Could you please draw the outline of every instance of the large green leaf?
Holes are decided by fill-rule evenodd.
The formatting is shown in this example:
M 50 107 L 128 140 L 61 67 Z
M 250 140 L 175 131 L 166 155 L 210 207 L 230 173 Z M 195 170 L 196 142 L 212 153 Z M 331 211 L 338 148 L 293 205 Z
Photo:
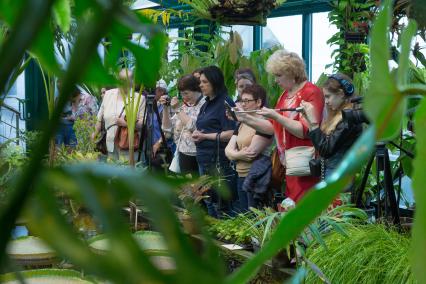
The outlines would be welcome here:
M 370 84 L 365 99 L 365 109 L 368 116 L 374 124 L 381 126 L 377 128 L 377 138 L 380 140 L 394 138 L 399 132 L 404 105 L 399 103 L 402 95 L 398 93 L 396 85 L 389 71 L 388 62 L 390 58 L 390 45 L 388 28 L 390 24 L 391 14 L 391 8 L 390 1 L 385 1 L 384 7 L 377 17 L 371 32 L 371 64 L 372 62 Z
M 370 156 L 374 148 L 375 142 L 375 135 L 374 128 L 370 127 L 360 138 L 346 155 L 334 173 L 323 182 L 319 183 L 309 192 L 305 196 L 294 209 L 289 212 L 282 218 L 269 242 L 263 248 L 260 252 L 247 262 L 235 273 L 230 276 L 227 283 L 247 283 L 251 277 L 255 275 L 261 265 L 276 254 L 279 250 L 285 247 L 300 234 L 300 232 L 325 210 L 341 190 L 346 187 L 355 173 L 359 170 L 360 166 L 366 163 Z
M 50 120 L 46 120 L 43 124 L 46 125 L 43 133 L 38 142 L 34 147 L 31 158 L 27 166 L 23 170 L 22 174 L 14 185 L 14 190 L 5 206 L 0 209 L 0 227 L 6 232 L 10 232 L 14 226 L 14 222 L 31 192 L 32 186 L 38 175 L 42 171 L 41 162 L 48 149 L 50 138 L 55 132 L 58 125 L 61 113 L 76 83 L 81 79 L 87 65 L 86 64 L 96 51 L 96 49 L 101 39 L 108 30 L 113 22 L 113 17 L 114 13 L 121 3 L 117 0 L 110 0 L 108 5 L 105 5 L 105 9 L 100 12 L 91 15 L 88 21 L 84 27 L 80 27 L 78 36 L 76 40 L 69 64 L 66 72 L 62 79 L 62 85 L 55 109 Z M 25 14 L 24 18 L 17 22 L 17 26 L 13 30 L 13 37 L 11 35 L 7 44 L 16 43 L 16 46 L 4 48 L 0 51 L 0 83 L 0 89 L 4 87 L 3 76 L 7 78 L 11 69 L 7 65 L 15 63 L 8 58 L 21 58 L 26 48 L 35 37 L 27 32 L 36 32 L 45 21 L 47 21 L 51 6 L 51 2 L 47 1 L 41 5 L 34 5 L 34 2 L 41 4 L 37 1 L 27 1 L 28 6 L 21 10 L 29 9 L 32 13 Z M 10 236 L 8 233 L 0 234 L 0 266 L 4 258 L 4 249 Z M 45 14 L 38 12 L 46 10 Z M 4 68 L 3 63 L 7 66 Z
M 63 33 L 67 33 L 69 31 L 71 23 L 71 5 L 70 0 L 56 0 L 56 1 L 53 7 L 53 11 L 56 23 L 57 23 Z
M 410 20 L 406 28 L 402 31 L 401 38 L 401 51 L 399 57 L 399 64 L 398 68 L 397 73 L 398 86 L 402 86 L 408 83 L 408 78 L 410 63 L 410 59 L 409 59 L 411 48 L 411 43 L 415 35 L 417 30 L 417 26 L 414 21 Z
M 36 57 L 43 67 L 50 72 L 54 74 L 57 74 L 59 70 L 55 55 L 54 44 L 54 38 L 49 23 L 45 23 L 40 31 L 38 35 L 33 42 L 30 52 L 34 57 Z
M 3 93 L 5 85 L 11 72 L 18 64 L 22 58 L 25 51 L 30 45 L 34 39 L 38 36 L 39 32 L 44 24 L 48 22 L 51 7 L 53 3 L 53 0 L 29 0 L 20 2 L 22 8 L 18 11 L 14 8 L 3 5 L 2 9 L 7 10 L 2 13 L 12 21 L 13 27 L 4 43 L 1 47 L 0 52 L 0 93 Z M 12 10 L 16 11 L 18 15 L 13 15 L 13 13 L 6 13 Z M 15 3 L 10 3 L 10 5 L 15 5 Z M 31 11 L 31 13 L 27 13 L 27 11 Z
M 426 283 L 426 275 L 424 270 L 426 262 L 425 263 L 426 249 L 426 176 L 424 171 L 426 168 L 426 131 L 424 127 L 426 124 L 426 99 L 423 99 L 416 112 L 415 121 L 417 143 L 416 148 L 416 157 L 413 163 L 413 184 L 416 206 L 415 218 L 412 236 L 413 256 L 411 264 L 416 278 L 419 283 Z
M 112 167 L 106 167 L 98 166 L 98 171 L 93 171 L 93 164 L 90 165 L 70 167 L 63 170 L 57 170 L 45 171 L 36 189 L 37 197 L 29 214 L 35 231 L 47 241 L 58 253 L 78 266 L 84 267 L 86 271 L 95 274 L 99 277 L 109 279 L 115 282 L 129 283 L 152 282 L 165 283 L 171 280 L 166 276 L 161 274 L 150 262 L 147 255 L 140 249 L 131 234 L 126 223 L 121 214 L 122 206 L 131 196 L 131 192 L 125 187 L 119 187 L 110 176 L 117 175 L 130 176 L 123 171 L 118 171 Z M 81 197 L 87 207 L 100 223 L 108 238 L 110 245 L 105 256 L 98 256 L 91 253 L 87 246 L 77 239 L 75 234 L 67 225 L 65 220 L 61 215 L 55 201 L 53 189 L 62 187 L 64 181 L 69 189 L 71 185 L 80 189 L 65 193 L 73 193 L 73 196 Z M 61 237 L 53 232 L 61 230 Z M 47 221 L 52 226 L 44 226 Z M 130 177 L 135 178 L 135 174 L 131 173 Z M 49 215 L 54 217 L 49 220 Z
M 162 33 L 157 33 L 150 39 L 148 45 L 150 48 L 146 49 L 130 42 L 125 44 L 126 48 L 132 52 L 136 59 L 136 66 L 135 79 L 142 84 L 147 87 L 155 87 L 156 82 L 159 78 L 159 72 L 161 65 L 161 59 L 165 51 L 167 43 L 167 37 Z
M 88 84 L 92 84 L 100 86 L 110 85 L 114 85 L 117 84 L 117 80 L 111 75 L 108 73 L 107 69 L 103 66 L 100 58 L 98 54 L 94 54 L 94 55 L 90 60 L 89 65 L 85 74 L 84 78 L 84 82 Z

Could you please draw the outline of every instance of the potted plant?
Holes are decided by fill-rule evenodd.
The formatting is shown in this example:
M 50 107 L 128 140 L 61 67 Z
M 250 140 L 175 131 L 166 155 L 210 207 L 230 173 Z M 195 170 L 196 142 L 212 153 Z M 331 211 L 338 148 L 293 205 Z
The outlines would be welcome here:
M 180 220 L 185 231 L 189 234 L 199 234 L 199 229 L 195 221 L 190 213 L 196 205 L 208 196 L 206 194 L 211 187 L 213 181 L 211 177 L 207 176 L 201 176 L 198 180 L 192 181 L 183 185 L 179 190 L 178 196 L 184 208 L 180 210 L 178 216 Z

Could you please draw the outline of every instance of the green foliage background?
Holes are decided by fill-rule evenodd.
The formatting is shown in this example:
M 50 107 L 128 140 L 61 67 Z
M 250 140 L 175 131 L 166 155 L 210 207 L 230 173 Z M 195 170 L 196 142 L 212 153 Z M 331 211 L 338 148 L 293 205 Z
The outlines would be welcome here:
M 413 94 L 426 94 L 426 87 L 422 84 L 408 84 L 406 78 L 410 43 L 416 29 L 416 24 L 412 21 L 402 35 L 399 65 L 395 81 L 388 70 L 389 48 L 388 30 L 391 14 L 391 3 L 387 0 L 373 27 L 371 45 L 371 83 L 367 92 L 365 106 L 372 123 L 348 153 L 334 174 L 319 184 L 302 199 L 296 208 L 282 218 L 269 240 L 255 256 L 230 275 L 226 275 L 224 264 L 211 240 L 207 236 L 201 253 L 196 253 L 187 236 L 183 234 L 171 203 L 174 184 L 161 178 L 141 173 L 131 169 L 97 164 L 77 165 L 54 168 L 48 168 L 41 163 L 48 149 L 49 141 L 58 126 L 60 111 L 68 100 L 73 87 L 77 82 L 102 85 L 115 83 L 109 71 L 114 68 L 121 51 L 125 48 L 135 56 L 137 69 L 136 80 L 147 86 L 153 86 L 157 79 L 166 43 L 166 36 L 146 18 L 131 11 L 116 0 L 75 0 L 71 10 L 77 25 L 77 32 L 69 63 L 65 70 L 60 71 L 54 55 L 54 37 L 49 24 L 53 16 L 53 6 L 61 2 L 50 0 L 0 0 L 0 18 L 10 30 L 0 47 L 0 89 L 3 93 L 9 77 L 28 49 L 35 54 L 45 69 L 59 77 L 63 82 L 57 106 L 49 120 L 45 122 L 46 127 L 21 174 L 11 182 L 13 193 L 0 210 L 0 267 L 6 267 L 7 262 L 5 248 L 17 217 L 25 211 L 35 233 L 41 237 L 63 257 L 90 274 L 118 283 L 194 283 L 203 278 L 203 283 L 245 283 L 255 276 L 260 267 L 301 233 L 334 199 L 350 182 L 353 176 L 370 157 L 376 140 L 391 139 L 399 131 L 401 118 L 406 107 L 406 97 Z M 137 197 L 148 210 L 156 228 L 164 237 L 177 266 L 177 271 L 171 275 L 161 272 L 150 262 L 148 256 L 137 246 L 120 214 L 122 206 L 129 200 Z M 417 158 L 414 163 L 413 179 L 417 203 L 415 225 L 413 231 L 413 257 L 412 262 L 415 279 L 420 283 L 426 283 L 424 271 L 426 250 L 426 197 L 423 190 L 425 161 L 422 154 L 426 148 L 425 130 L 421 128 L 426 118 L 425 103 L 423 99 L 416 115 L 416 123 L 418 131 Z M 61 213 L 56 197 L 58 189 L 86 205 L 96 216 L 112 242 L 112 250 L 106 255 L 95 255 L 77 235 Z M 96 52 L 97 47 L 104 37 L 111 39 L 111 46 L 103 64 Z M 127 35 L 133 32 L 143 33 L 148 39 L 147 47 L 141 47 L 129 41 Z M 66 30 L 68 10 L 63 8 L 54 10 L 63 18 L 59 21 L 61 28 Z

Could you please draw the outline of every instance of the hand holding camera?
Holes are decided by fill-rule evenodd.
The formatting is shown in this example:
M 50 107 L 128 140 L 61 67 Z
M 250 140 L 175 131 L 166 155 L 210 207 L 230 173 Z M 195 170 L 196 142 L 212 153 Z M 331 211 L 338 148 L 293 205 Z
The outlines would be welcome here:
M 316 125 L 319 123 L 316 118 L 314 112 L 315 110 L 312 104 L 308 102 L 304 101 L 301 101 L 300 106 L 303 108 L 302 115 L 307 121 L 310 125 Z

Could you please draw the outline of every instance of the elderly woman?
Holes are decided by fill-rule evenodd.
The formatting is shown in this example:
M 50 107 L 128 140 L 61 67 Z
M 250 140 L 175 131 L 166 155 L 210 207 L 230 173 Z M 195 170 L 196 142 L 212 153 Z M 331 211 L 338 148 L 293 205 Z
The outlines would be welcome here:
M 102 120 L 104 121 L 107 134 L 106 135 L 106 142 L 108 155 L 115 159 L 122 157 L 128 160 L 128 150 L 121 150 L 114 142 L 117 129 L 117 126 L 127 126 L 127 122 L 125 116 L 124 106 L 126 97 L 130 95 L 130 91 L 132 87 L 132 82 L 133 76 L 132 71 L 123 69 L 119 74 L 119 78 L 124 84 L 119 88 L 106 91 L 97 116 L 97 123 L 95 127 L 95 131 L 92 135 L 93 140 L 101 131 Z M 137 120 L 136 123 L 137 129 L 141 128 L 145 103 L 144 97 L 142 96 L 138 110 Z
M 271 55 L 266 64 L 266 70 L 274 75 L 277 84 L 284 90 L 277 102 L 275 109 L 264 108 L 257 113 L 269 119 L 272 124 L 252 116 L 238 117 L 258 131 L 268 134 L 274 133 L 281 162 L 285 165 L 285 153 L 291 149 L 296 147 L 303 146 L 313 147 L 312 141 L 309 138 L 308 134 L 309 124 L 300 112 L 292 111 L 279 112 L 276 109 L 294 109 L 300 107 L 302 100 L 312 104 L 314 116 L 317 121 L 321 121 L 324 99 L 321 89 L 307 81 L 304 61 L 295 53 L 284 50 L 277 50 Z M 287 166 L 286 173 L 286 196 L 297 202 L 305 193 L 309 189 L 318 182 L 318 178 L 313 176 L 305 176 L 289 175 L 289 169 Z
M 267 147 L 271 144 L 273 135 L 269 135 L 258 132 L 242 122 L 235 131 L 224 152 L 228 158 L 236 162 L 236 170 L 238 174 L 238 179 L 237 184 L 239 203 L 241 212 L 247 211 L 249 207 L 255 207 L 260 208 L 268 204 L 267 195 L 268 188 L 271 175 L 271 169 L 270 148 Z M 266 104 L 266 92 L 264 88 L 256 84 L 245 88 L 242 92 L 240 103 L 244 111 L 252 111 L 249 115 L 258 116 L 254 111 L 261 109 Z
M 231 193 L 235 196 L 236 189 L 234 183 L 235 174 L 230 166 L 230 162 L 225 155 L 224 150 L 233 133 L 235 126 L 235 122 L 228 119 L 225 110 L 225 102 L 233 106 L 233 102 L 228 96 L 222 71 L 217 66 L 210 66 L 202 69 L 200 79 L 200 88 L 203 94 L 206 98 L 206 102 L 201 108 L 196 123 L 196 130 L 192 133 L 192 138 L 195 142 L 197 153 L 196 157 L 199 168 L 200 175 L 218 175 L 217 171 L 226 180 Z M 219 217 L 217 210 L 224 211 L 230 215 L 231 204 L 220 198 L 214 189 L 208 195 L 212 198 L 204 200 L 207 206 L 209 215 Z
M 325 98 L 325 103 L 327 112 L 320 126 L 320 122 L 316 116 L 314 106 L 310 103 L 302 101 L 301 104 L 304 109 L 303 115 L 308 123 L 309 129 L 308 135 L 311 139 L 320 157 L 321 162 L 323 165 L 320 170 L 325 170 L 320 174 L 324 177 L 330 175 L 340 162 L 345 154 L 360 135 L 362 131 L 362 124 L 352 124 L 348 121 L 342 119 L 342 111 L 348 109 L 352 109 L 353 106 L 350 100 L 354 95 L 355 89 L 349 77 L 343 74 L 332 74 L 323 85 L 323 90 Z
M 201 108 L 205 102 L 205 99 L 202 95 L 199 85 L 199 81 L 194 75 L 187 75 L 180 78 L 177 85 L 178 90 L 182 97 L 184 103 L 181 103 L 177 97 L 173 97 L 169 103 L 168 97 L 166 96 L 161 97 L 160 101 L 164 106 L 162 126 L 164 131 L 173 132 L 173 136 L 176 146 L 176 150 L 179 154 L 179 166 L 182 174 L 193 174 L 198 172 L 198 166 L 196 158 L 196 147 L 194 142 L 192 139 L 192 134 L 195 129 L 196 121 Z M 172 109 L 174 114 L 171 118 L 170 109 Z

